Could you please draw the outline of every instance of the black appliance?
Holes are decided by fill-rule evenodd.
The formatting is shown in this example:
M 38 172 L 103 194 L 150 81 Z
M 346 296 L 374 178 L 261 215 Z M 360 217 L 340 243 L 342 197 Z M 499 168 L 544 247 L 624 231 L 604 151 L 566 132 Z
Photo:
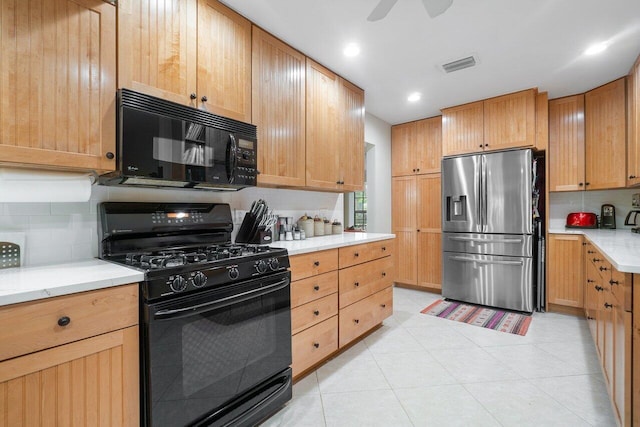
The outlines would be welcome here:
M 616 229 L 615 211 L 615 207 L 611 204 L 603 204 L 601 207 L 600 228 L 605 229 Z
M 254 125 L 215 115 L 208 112 L 121 88 L 117 94 L 118 110 L 117 119 L 117 171 L 100 176 L 99 182 L 105 185 L 126 185 L 235 191 L 248 186 L 255 186 L 257 177 L 257 129 Z
M 229 204 L 132 203 L 107 202 L 99 206 L 100 258 L 145 271 L 140 293 L 141 425 L 152 426 L 254 425 L 270 415 L 291 399 L 291 368 L 290 267 L 287 250 L 258 245 L 237 245 L 231 243 L 232 219 Z

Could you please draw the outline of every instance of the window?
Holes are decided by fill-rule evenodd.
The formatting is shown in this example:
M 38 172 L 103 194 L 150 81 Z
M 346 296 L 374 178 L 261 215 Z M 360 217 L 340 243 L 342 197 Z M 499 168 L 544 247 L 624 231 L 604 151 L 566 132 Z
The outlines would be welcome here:
M 359 229 L 366 230 L 367 224 L 367 201 L 366 192 L 355 192 L 353 200 L 354 200 L 354 228 Z

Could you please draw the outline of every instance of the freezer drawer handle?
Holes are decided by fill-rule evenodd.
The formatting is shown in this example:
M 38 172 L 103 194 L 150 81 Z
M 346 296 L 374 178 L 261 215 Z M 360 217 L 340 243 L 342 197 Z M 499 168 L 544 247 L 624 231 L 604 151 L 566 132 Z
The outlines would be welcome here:
M 507 265 L 523 265 L 523 261 L 510 261 L 488 260 L 484 260 L 457 256 L 453 256 L 449 258 L 457 261 L 470 262 L 474 262 L 482 264 L 486 264 Z
M 502 239 L 490 240 L 474 238 L 466 237 L 462 237 L 450 236 L 449 238 L 450 240 L 459 241 L 485 243 L 521 243 L 524 241 L 521 239 Z

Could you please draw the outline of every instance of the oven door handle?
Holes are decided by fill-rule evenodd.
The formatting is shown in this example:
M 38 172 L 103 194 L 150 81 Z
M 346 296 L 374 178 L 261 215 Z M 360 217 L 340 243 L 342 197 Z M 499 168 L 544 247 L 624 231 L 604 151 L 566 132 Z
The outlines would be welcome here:
M 163 320 L 180 318 L 190 316 L 209 311 L 257 298 L 282 289 L 288 286 L 290 282 L 289 278 L 286 278 L 273 284 L 263 287 L 245 292 L 235 295 L 191 306 L 174 309 L 166 309 L 157 311 L 154 315 L 154 320 Z

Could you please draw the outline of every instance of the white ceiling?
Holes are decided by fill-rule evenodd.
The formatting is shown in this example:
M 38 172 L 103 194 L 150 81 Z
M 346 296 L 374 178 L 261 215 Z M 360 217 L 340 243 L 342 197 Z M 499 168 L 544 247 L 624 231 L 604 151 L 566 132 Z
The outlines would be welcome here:
M 399 0 L 384 20 L 369 23 L 366 19 L 379 0 L 222 0 L 228 5 L 263 28 L 365 90 L 367 111 L 391 124 L 395 124 L 436 115 L 443 108 L 532 87 L 548 92 L 550 99 L 583 92 L 627 74 L 640 51 L 640 0 L 455 0 L 448 11 L 433 19 L 428 16 L 420 0 Z M 439 69 L 440 65 L 472 54 L 476 55 L 480 63 L 475 67 L 448 74 Z M 606 40 L 611 46 L 599 56 L 586 57 L 583 52 L 590 44 Z M 361 44 L 361 54 L 353 58 L 343 57 L 342 50 L 349 41 Z M 413 105 L 406 101 L 408 94 L 415 91 L 422 92 L 422 99 Z

